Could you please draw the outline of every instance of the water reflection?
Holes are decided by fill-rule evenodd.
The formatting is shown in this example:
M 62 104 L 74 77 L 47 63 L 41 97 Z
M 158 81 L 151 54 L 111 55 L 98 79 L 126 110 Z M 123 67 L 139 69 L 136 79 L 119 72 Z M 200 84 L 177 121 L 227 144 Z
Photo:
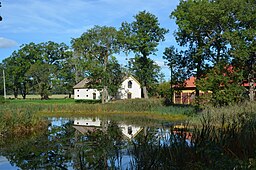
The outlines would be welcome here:
M 152 127 L 141 127 L 137 125 L 113 121 L 108 119 L 90 118 L 82 118 L 73 120 L 63 119 L 51 119 L 51 125 L 44 131 L 30 136 L 16 137 L 12 137 L 0 140 L 0 155 L 8 160 L 12 167 L 18 167 L 22 169 L 139 169 L 153 169 L 161 167 L 168 167 L 170 163 L 168 159 L 168 153 L 170 149 L 175 143 L 181 146 L 187 147 L 189 143 L 183 142 L 184 135 L 177 135 L 173 129 L 173 126 L 165 126 L 161 125 Z M 0 169 L 4 168 L 0 163 Z

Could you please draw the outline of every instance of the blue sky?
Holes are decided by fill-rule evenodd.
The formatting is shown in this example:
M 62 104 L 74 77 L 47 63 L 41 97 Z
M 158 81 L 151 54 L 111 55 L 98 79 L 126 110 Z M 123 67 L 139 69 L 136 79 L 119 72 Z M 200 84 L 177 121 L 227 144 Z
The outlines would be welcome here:
M 11 55 L 13 51 L 19 49 L 20 45 L 32 42 L 39 43 L 41 42 L 52 41 L 60 43 L 63 42 L 70 46 L 70 39 L 79 37 L 82 33 L 96 25 L 105 26 L 112 26 L 119 28 L 123 21 L 131 22 L 134 21 L 134 16 L 140 11 L 145 10 L 157 16 L 161 27 L 169 29 L 169 33 L 166 36 L 166 41 L 159 43 L 157 56 L 149 56 L 162 67 L 162 71 L 165 75 L 167 80 L 170 77 L 169 70 L 164 64 L 164 60 L 162 59 L 164 48 L 176 44 L 173 33 L 177 27 L 174 20 L 169 19 L 170 12 L 174 10 L 179 2 L 179 0 L 64 0 L 0 0 L 2 2 L 2 6 L 0 9 L 0 15 L 4 18 L 0 23 L 0 62 Z M 115 55 L 121 64 L 126 64 L 125 56 L 121 54 L 122 55 Z

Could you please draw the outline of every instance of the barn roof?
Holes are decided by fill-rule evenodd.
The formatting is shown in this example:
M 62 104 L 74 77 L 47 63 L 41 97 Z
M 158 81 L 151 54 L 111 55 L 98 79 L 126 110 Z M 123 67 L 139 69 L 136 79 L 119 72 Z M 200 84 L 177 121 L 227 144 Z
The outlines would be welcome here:
M 86 86 L 90 81 L 88 78 L 84 78 L 84 79 L 74 86 L 72 87 L 75 89 L 79 89 L 86 88 Z

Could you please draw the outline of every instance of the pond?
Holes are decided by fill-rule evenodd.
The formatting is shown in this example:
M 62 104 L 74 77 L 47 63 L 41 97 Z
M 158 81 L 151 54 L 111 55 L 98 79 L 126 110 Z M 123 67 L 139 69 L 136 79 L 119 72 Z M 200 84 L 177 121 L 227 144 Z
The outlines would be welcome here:
M 73 119 L 63 118 L 49 118 L 50 123 L 47 129 L 27 136 L 13 137 L 4 138 L 0 140 L 0 169 L 139 169 L 154 169 L 158 167 L 170 167 L 171 156 L 170 151 L 174 146 L 192 147 L 190 141 L 191 137 L 191 133 L 183 133 L 174 122 L 159 121 L 154 123 L 134 123 L 127 121 L 113 120 L 108 118 L 88 117 L 86 118 L 77 118 Z

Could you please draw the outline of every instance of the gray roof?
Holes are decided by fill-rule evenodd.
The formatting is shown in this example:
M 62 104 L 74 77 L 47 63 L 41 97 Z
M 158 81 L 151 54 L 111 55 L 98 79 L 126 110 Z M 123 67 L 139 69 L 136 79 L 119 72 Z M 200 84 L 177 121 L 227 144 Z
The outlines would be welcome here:
M 86 88 L 86 85 L 91 81 L 87 78 L 85 78 L 73 87 L 75 89 L 79 89 Z

